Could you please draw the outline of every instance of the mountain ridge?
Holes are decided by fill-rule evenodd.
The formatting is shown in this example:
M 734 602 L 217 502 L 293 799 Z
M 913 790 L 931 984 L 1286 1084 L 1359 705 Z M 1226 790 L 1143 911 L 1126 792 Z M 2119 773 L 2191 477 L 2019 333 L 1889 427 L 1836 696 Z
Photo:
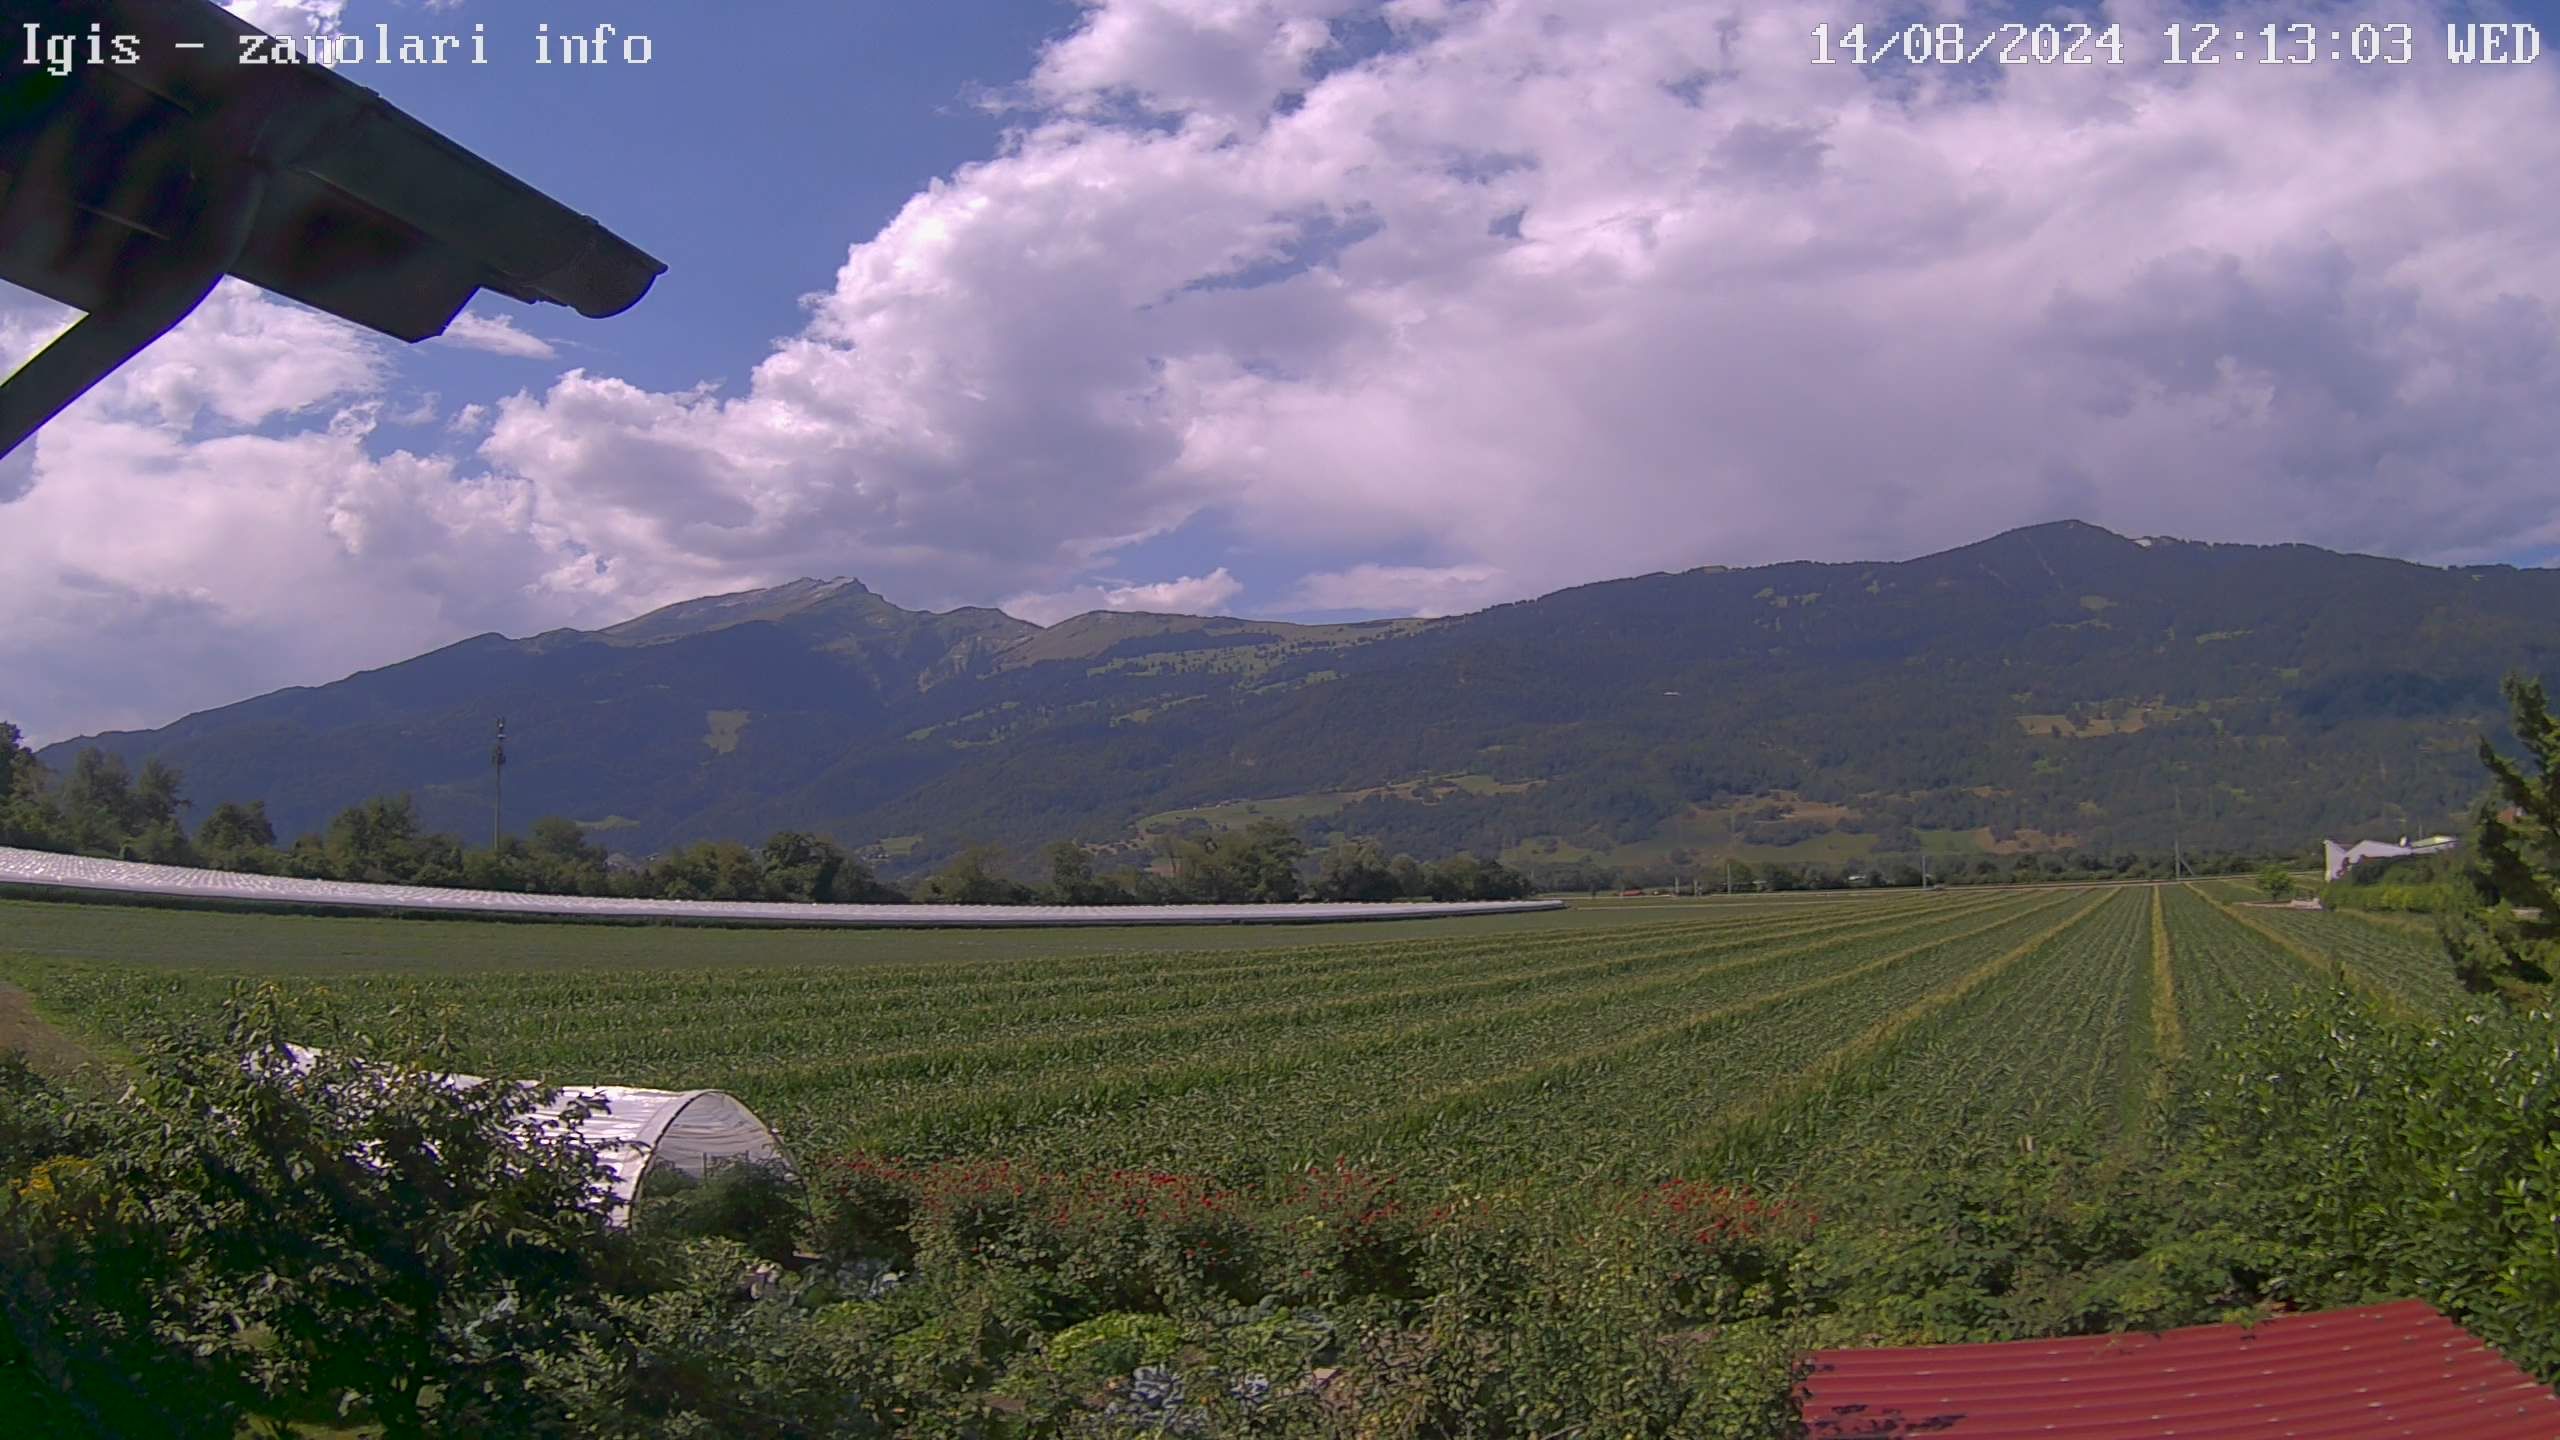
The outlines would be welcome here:
M 1909 559 L 1710 567 L 1592 582 L 1458 616 L 1326 624 L 1103 610 L 1040 626 L 985 607 L 909 612 L 843 575 L 678 602 L 598 630 L 476 637 L 324 685 L 280 690 L 144 730 L 70 740 L 42 752 L 58 771 L 81 744 L 179 764 L 199 798 L 264 798 L 288 834 L 372 793 L 410 790 L 433 825 L 486 834 L 488 727 L 509 718 L 508 814 L 568 813 L 620 849 L 815 828 L 920 864 L 972 841 L 1130 843 L 1168 825 L 1226 824 L 1266 801 L 1320 830 L 1368 833 L 1408 849 L 1497 851 L 1520 863 L 1691 854 L 1749 830 L 1759 851 L 2060 843 L 2166 849 L 2178 817 L 2163 790 L 2191 786 L 2202 798 L 2192 837 L 2248 846 L 2304 841 L 2312 830 L 2447 824 L 2477 785 L 2469 735 L 2496 727 L 2500 673 L 2560 669 L 2560 573 L 2115 533 L 2063 520 Z

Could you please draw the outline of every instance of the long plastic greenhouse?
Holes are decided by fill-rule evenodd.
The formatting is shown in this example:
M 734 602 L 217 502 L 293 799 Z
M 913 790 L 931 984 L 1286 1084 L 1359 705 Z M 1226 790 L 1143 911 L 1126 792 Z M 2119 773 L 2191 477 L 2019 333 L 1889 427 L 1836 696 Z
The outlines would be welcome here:
M 1335 922 L 1507 913 L 1563 908 L 1560 901 L 1328 903 L 1132 906 L 980 905 L 875 905 L 659 900 L 561 896 L 300 879 L 88 858 L 0 847 L 0 893 L 11 887 L 81 891 L 184 901 L 332 909 L 785 925 L 887 928 L 1116 926 Z

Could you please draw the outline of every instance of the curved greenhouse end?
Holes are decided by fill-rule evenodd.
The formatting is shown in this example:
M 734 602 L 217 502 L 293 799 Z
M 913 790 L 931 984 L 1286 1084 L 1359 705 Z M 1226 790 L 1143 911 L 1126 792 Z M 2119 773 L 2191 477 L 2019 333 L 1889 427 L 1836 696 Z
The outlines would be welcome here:
M 797 1168 L 772 1131 L 739 1100 L 719 1090 L 668 1091 L 616 1086 L 564 1087 L 553 1104 L 535 1113 L 554 1124 L 564 1124 L 563 1111 L 572 1104 L 583 1104 L 589 1113 L 571 1132 L 593 1147 L 612 1175 L 614 1223 L 626 1223 L 648 1176 L 658 1169 L 674 1170 L 700 1180 L 723 1165 L 746 1163 L 769 1165 L 796 1176 Z
M 550 1101 L 526 1112 L 529 1125 L 539 1131 L 569 1134 L 593 1149 L 608 1174 L 611 1223 L 626 1225 L 648 1177 L 657 1170 L 674 1170 L 700 1181 L 724 1165 L 755 1164 L 773 1167 L 796 1179 L 799 1169 L 770 1128 L 736 1097 L 715 1089 L 667 1090 L 611 1085 L 559 1086 Z M 320 1053 L 304 1046 L 286 1046 L 296 1068 L 307 1068 Z M 437 1073 L 435 1079 L 458 1087 L 489 1083 L 481 1076 Z

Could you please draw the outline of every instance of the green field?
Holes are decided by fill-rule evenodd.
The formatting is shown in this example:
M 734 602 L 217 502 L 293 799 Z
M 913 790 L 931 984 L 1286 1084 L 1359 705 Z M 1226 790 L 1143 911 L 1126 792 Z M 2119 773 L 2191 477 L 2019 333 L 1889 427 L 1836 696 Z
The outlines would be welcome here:
M 1950 1161 L 2063 1137 L 2108 1141 L 2135 1134 L 2166 1072 L 2231 1025 L 2250 1002 L 2340 981 L 2421 1013 L 2446 1013 L 2462 1003 L 2427 934 L 2354 916 L 2248 908 L 2227 888 L 2125 886 L 1588 905 L 1546 914 L 1391 925 L 1164 931 L 776 932 L 238 915 L 30 902 L 0 904 L 0 977 L 27 990 L 45 1019 L 103 1054 L 150 1022 L 208 1013 L 235 981 L 270 978 L 326 1014 L 366 1025 L 427 1023 L 450 1031 L 459 1068 L 562 1082 L 721 1087 L 741 1096 L 806 1153 L 860 1147 L 909 1155 L 1003 1154 L 1063 1167 L 1154 1165 L 1243 1178 L 1343 1157 L 1431 1180 L 1478 1183 L 1714 1175 L 1802 1181 L 1878 1142 Z

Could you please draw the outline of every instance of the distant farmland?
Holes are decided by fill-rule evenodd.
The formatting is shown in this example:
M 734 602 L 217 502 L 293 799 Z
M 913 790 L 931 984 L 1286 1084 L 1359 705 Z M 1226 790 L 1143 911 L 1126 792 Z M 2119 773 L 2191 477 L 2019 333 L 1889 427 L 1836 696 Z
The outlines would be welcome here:
M 568 1081 L 719 1087 L 737 1093 L 801 1148 L 1014 1156 L 1058 1166 L 1158 1165 L 1241 1177 L 1347 1156 L 1426 1180 L 1495 1183 L 1717 1174 L 1787 1182 L 1880 1140 L 1917 1158 L 1961 1159 L 2038 1140 L 2129 1138 L 2168 1073 L 2260 1000 L 2306 985 L 2346 984 L 2421 1012 L 2451 1011 L 2461 1000 L 2429 936 L 2356 916 L 2240 908 L 2226 888 L 2129 886 L 1625 906 L 1347 934 L 844 936 L 206 915 L 31 904 L 1 906 L 0 977 L 25 987 L 56 1024 L 103 1049 L 146 1022 L 208 1012 L 236 979 L 268 977 L 344 1019 L 380 1025 L 397 1014 L 449 1027 L 467 1069 Z

